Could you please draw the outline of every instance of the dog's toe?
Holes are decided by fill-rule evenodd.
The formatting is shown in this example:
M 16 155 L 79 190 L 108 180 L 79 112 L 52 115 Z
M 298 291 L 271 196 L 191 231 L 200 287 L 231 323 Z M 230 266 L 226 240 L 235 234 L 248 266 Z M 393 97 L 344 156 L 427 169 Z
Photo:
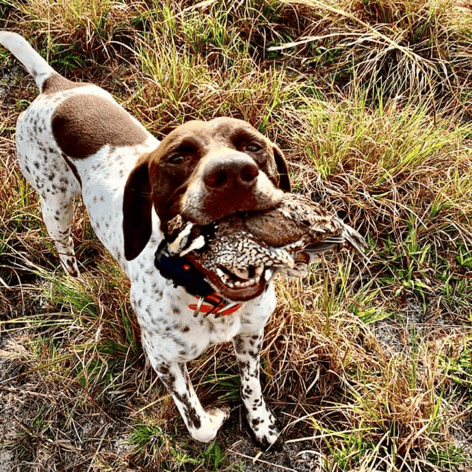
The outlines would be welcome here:
M 247 419 L 255 441 L 262 449 L 280 450 L 284 444 L 284 440 L 276 426 L 276 421 L 274 416 L 269 411 L 268 414 L 260 417 L 248 415 Z
M 194 439 L 204 443 L 208 443 L 214 439 L 223 423 L 230 417 L 230 410 L 228 407 L 216 408 L 211 407 L 205 410 L 205 417 L 201 419 L 199 428 L 189 428 L 190 434 Z

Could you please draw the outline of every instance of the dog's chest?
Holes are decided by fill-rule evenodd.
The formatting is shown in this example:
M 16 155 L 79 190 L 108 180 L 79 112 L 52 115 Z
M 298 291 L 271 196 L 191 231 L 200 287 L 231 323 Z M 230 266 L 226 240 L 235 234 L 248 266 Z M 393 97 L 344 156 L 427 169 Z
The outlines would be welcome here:
M 262 329 L 275 306 L 275 297 L 272 285 L 261 297 L 245 303 L 236 312 L 218 318 L 213 315 L 206 317 L 202 312 L 194 318 L 195 304 L 198 300 L 181 288 L 176 288 L 159 274 L 155 268 L 147 262 L 151 256 L 151 247 L 144 250 L 144 260 L 132 262 L 129 268 L 131 273 L 132 286 L 131 291 L 131 298 L 137 314 L 142 332 L 142 339 L 147 351 L 151 352 L 155 357 L 163 359 L 175 359 L 179 362 L 186 362 L 194 359 L 204 352 L 209 346 L 230 341 L 240 334 L 253 333 Z M 135 286 L 141 287 L 138 291 Z
M 201 315 L 194 319 L 191 311 L 187 306 L 182 306 L 180 315 L 175 315 L 176 307 L 165 303 L 162 308 L 168 313 L 165 317 L 156 316 L 155 312 L 151 317 L 141 316 L 139 312 L 143 343 L 146 347 L 146 351 L 163 360 L 172 359 L 178 362 L 187 362 L 197 358 L 211 346 L 225 342 L 230 342 L 241 332 L 242 324 L 241 315 L 237 313 L 217 319 L 213 316 L 205 318 Z

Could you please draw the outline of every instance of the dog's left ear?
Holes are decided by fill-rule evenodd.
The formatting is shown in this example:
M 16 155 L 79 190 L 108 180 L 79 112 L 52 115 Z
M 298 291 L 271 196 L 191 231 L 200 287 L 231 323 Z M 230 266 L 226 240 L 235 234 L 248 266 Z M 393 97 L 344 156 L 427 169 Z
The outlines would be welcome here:
M 287 192 L 291 192 L 291 187 L 289 175 L 288 170 L 288 166 L 285 158 L 282 152 L 278 146 L 273 143 L 271 143 L 273 149 L 273 153 L 275 163 L 277 168 L 278 178 L 277 186 L 281 189 Z
M 132 260 L 140 254 L 150 239 L 152 232 L 152 209 L 153 205 L 151 195 L 151 188 L 149 176 L 149 155 L 147 154 L 140 158 L 136 166 L 129 175 L 124 191 L 123 208 L 124 255 L 127 261 Z

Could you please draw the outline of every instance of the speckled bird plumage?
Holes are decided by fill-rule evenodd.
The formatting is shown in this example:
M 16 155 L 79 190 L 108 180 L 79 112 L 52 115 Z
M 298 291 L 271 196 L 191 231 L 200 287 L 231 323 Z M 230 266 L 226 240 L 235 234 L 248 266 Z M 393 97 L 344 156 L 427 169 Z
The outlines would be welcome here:
M 307 267 L 317 254 L 346 247 L 363 254 L 364 240 L 360 234 L 322 206 L 300 195 L 286 193 L 280 205 L 271 210 L 233 215 L 217 222 L 211 229 L 192 228 L 187 224 L 188 236 L 180 239 L 178 244 L 174 246 L 174 252 L 182 254 L 192 252 L 194 257 L 208 270 L 224 267 L 233 272 L 241 271 L 251 266 L 268 268 L 273 267 L 292 276 L 305 275 Z M 173 221 L 170 228 L 175 241 L 175 233 L 181 233 L 185 223 L 180 217 Z

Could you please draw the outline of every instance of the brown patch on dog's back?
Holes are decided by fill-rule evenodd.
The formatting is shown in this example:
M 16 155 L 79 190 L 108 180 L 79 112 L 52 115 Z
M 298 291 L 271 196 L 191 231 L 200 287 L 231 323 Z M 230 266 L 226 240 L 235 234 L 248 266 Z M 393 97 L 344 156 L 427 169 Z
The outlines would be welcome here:
M 54 137 L 63 152 L 72 159 L 83 159 L 99 151 L 103 146 L 108 145 L 117 147 L 138 145 L 144 143 L 148 134 L 118 105 L 107 99 L 92 95 L 80 94 L 69 97 L 59 105 L 52 118 L 52 128 Z
M 58 74 L 53 74 L 45 80 L 42 88 L 41 92 L 45 94 L 51 94 L 87 85 L 91 84 L 73 82 L 65 78 Z

